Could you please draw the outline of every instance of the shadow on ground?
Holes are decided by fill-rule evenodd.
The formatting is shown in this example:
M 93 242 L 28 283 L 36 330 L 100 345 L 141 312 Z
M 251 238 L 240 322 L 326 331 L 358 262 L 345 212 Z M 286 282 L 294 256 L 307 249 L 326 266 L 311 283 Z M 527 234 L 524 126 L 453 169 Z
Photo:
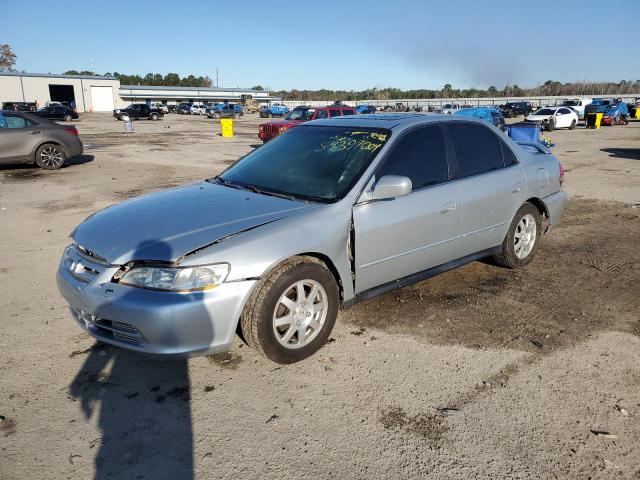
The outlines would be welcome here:
M 605 148 L 600 150 L 606 153 L 608 153 L 610 157 L 614 157 L 619 158 L 635 160 L 640 160 L 640 148 Z

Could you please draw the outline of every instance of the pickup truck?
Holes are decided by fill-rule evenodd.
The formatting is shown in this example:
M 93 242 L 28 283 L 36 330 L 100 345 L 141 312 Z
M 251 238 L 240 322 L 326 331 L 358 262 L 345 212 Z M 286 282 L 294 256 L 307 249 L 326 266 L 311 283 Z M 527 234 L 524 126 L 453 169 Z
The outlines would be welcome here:
M 499 105 L 499 109 L 505 118 L 509 118 L 514 117 L 521 115 L 527 116 L 533 112 L 533 106 L 531 102 L 507 102 L 503 105 Z
M 118 120 L 122 120 L 123 115 L 127 115 L 131 120 L 136 119 L 143 119 L 158 120 L 164 117 L 163 112 L 157 108 L 152 108 L 145 104 L 132 104 L 123 109 L 115 109 L 113 112 L 113 116 Z
M 287 115 L 289 112 L 289 107 L 283 104 L 273 104 L 270 106 L 266 106 L 261 109 L 259 115 L 262 118 L 268 118 Z
M 306 106 L 301 106 L 294 109 L 285 119 L 278 121 L 266 122 L 259 125 L 259 130 L 258 137 L 265 143 L 287 130 L 296 126 L 304 122 L 318 119 L 349 115 L 355 115 L 356 111 L 353 107 L 343 106 L 312 107 Z
M 216 104 L 206 109 L 206 114 L 208 118 L 212 118 L 216 119 L 221 118 L 233 118 L 237 119 L 243 116 L 244 112 L 243 107 L 237 104 Z
M 579 98 L 577 99 L 567 99 L 562 102 L 559 106 L 569 107 L 577 113 L 580 120 L 583 120 L 585 117 L 585 110 L 586 106 L 592 103 L 592 98 Z

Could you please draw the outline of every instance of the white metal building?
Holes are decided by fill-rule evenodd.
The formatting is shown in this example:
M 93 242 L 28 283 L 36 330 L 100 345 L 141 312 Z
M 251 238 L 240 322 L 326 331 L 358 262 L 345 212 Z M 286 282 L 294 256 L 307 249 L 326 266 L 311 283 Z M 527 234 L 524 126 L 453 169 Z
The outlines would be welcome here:
M 146 86 L 142 85 L 132 86 L 121 86 L 119 80 L 112 77 L 73 75 L 35 74 L 15 72 L 0 72 L 0 105 L 4 102 L 36 102 L 39 107 L 51 101 L 66 101 L 74 104 L 78 112 L 102 112 L 124 107 L 131 103 L 163 103 L 172 104 L 191 101 L 207 102 L 218 101 L 239 102 L 244 95 L 249 95 L 259 103 L 267 103 L 280 98 L 270 96 L 270 92 L 238 88 L 213 88 Z
M 111 111 L 120 100 L 118 96 L 119 81 L 113 78 L 92 76 L 69 75 L 33 74 L 13 72 L 0 72 L 0 102 L 37 102 L 38 106 L 43 106 L 49 101 L 66 101 L 73 102 L 79 112 L 94 111 Z

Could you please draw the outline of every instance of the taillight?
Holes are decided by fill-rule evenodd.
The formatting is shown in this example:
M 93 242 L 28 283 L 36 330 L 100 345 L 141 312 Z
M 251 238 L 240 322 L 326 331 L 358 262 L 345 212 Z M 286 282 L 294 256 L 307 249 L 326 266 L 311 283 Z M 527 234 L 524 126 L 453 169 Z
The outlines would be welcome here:
M 73 135 L 78 136 L 79 134 L 79 133 L 76 127 L 69 127 L 65 128 L 65 131 Z
M 564 180 L 564 176 L 565 172 L 563 166 L 561 162 L 559 162 L 559 179 L 560 185 L 562 185 Z
M 284 126 L 279 126 L 278 129 L 279 133 L 281 133 L 285 131 L 286 127 Z

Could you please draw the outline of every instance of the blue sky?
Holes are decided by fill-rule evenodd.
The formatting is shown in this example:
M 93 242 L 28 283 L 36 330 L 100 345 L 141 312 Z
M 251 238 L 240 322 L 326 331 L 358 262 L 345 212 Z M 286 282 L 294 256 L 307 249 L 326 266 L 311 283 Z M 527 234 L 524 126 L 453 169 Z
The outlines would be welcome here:
M 226 1 L 111 0 L 107 2 L 67 0 L 63 2 L 15 0 L 0 0 L 0 16 L 3 24 L 0 43 L 9 43 L 17 55 L 16 69 L 39 73 L 60 73 L 70 69 L 128 73 L 176 73 L 214 76 L 218 68 L 222 87 L 246 87 L 258 84 L 276 89 L 359 89 L 390 86 L 400 88 L 440 88 L 447 82 L 458 88 L 496 86 L 501 89 L 506 83 L 529 87 L 550 79 L 561 81 L 639 79 L 640 75 L 640 50 L 636 27 L 640 18 L 640 0 L 557 0 L 552 2 L 541 0 L 460 0 L 375 2 L 362 0 Z

